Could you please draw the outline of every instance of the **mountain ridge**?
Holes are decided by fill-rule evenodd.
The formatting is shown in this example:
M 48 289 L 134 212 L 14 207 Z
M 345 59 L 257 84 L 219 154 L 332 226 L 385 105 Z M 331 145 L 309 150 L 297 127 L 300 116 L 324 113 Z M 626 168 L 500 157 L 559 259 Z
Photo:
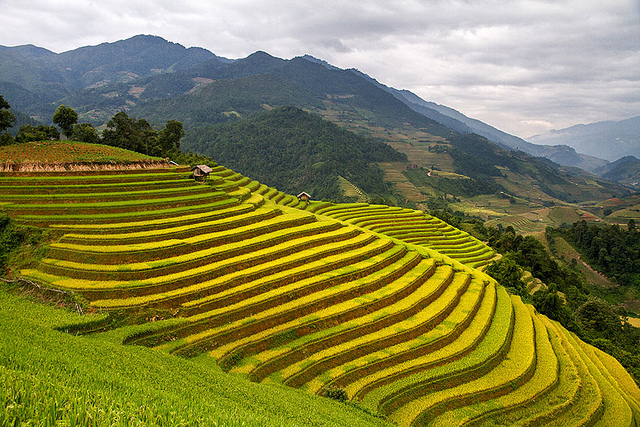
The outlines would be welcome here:
M 539 144 L 550 144 L 561 143 L 572 147 L 589 155 L 600 157 L 610 161 L 614 161 L 629 155 L 640 157 L 640 115 L 626 119 L 617 121 L 604 121 L 587 124 L 580 124 L 557 130 L 552 130 L 546 133 L 527 138 L 528 141 Z
M 188 142 L 198 127 L 242 119 L 271 108 L 289 105 L 309 111 L 358 134 L 383 141 L 408 156 L 408 163 L 387 166 L 389 173 L 404 179 L 408 200 L 420 201 L 429 195 L 436 196 L 439 191 L 421 188 L 401 177 L 409 164 L 421 168 L 436 168 L 459 177 L 470 176 L 484 180 L 477 172 L 467 172 L 478 168 L 486 170 L 496 179 L 502 179 L 493 169 L 482 166 L 491 163 L 515 166 L 521 171 L 513 175 L 503 175 L 510 193 L 527 195 L 531 187 L 523 182 L 540 183 L 534 198 L 554 202 L 558 195 L 564 201 L 582 200 L 587 194 L 596 198 L 625 193 L 619 186 L 614 190 L 608 184 L 589 190 L 586 178 L 577 178 L 585 187 L 576 192 L 574 178 L 580 174 L 538 161 L 532 157 L 509 148 L 506 144 L 489 142 L 496 136 L 474 138 L 479 122 L 467 118 L 464 123 L 457 119 L 467 117 L 443 106 L 440 113 L 429 103 L 407 92 L 389 88 L 356 69 L 340 69 L 310 56 L 281 59 L 260 50 L 242 59 L 227 60 L 203 49 L 192 50 L 155 36 L 137 36 L 130 39 L 81 48 L 54 56 L 53 66 L 46 68 L 42 60 L 20 58 L 27 70 L 30 64 L 38 65 L 45 74 L 47 69 L 55 70 L 47 84 L 33 71 L 25 85 L 16 82 L 0 83 L 0 93 L 8 89 L 32 104 L 24 110 L 32 116 L 51 117 L 58 104 L 66 104 L 77 110 L 82 120 L 101 127 L 119 110 L 148 120 L 153 125 L 160 126 L 168 120 L 179 120 L 184 123 Z M 465 140 L 474 142 L 451 146 L 451 140 Z M 0 81 L 11 75 L 0 68 Z M 480 151 L 484 157 L 481 162 L 476 158 Z M 92 51 L 97 57 L 88 60 Z M 67 60 L 64 70 L 61 58 Z M 500 150 L 512 150 L 510 155 Z M 77 65 L 82 59 L 87 64 Z M 13 97 L 7 96 L 13 106 Z

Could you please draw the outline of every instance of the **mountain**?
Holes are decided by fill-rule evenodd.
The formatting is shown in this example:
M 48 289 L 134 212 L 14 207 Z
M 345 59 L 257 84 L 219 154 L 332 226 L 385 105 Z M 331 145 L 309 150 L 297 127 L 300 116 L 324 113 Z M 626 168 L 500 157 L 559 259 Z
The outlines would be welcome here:
M 614 162 L 608 164 L 595 170 L 598 175 L 610 180 L 633 186 L 633 187 L 640 188 L 640 160 L 633 156 L 625 156 Z
M 348 198 L 336 197 L 340 192 L 340 180 L 346 180 L 369 197 L 385 197 L 394 192 L 383 179 L 383 173 L 375 163 L 381 161 L 406 161 L 406 157 L 382 142 L 365 138 L 295 107 L 280 107 L 245 119 L 222 124 L 199 127 L 192 137 L 182 145 L 184 149 L 215 157 L 218 162 L 267 185 L 281 189 L 289 194 L 297 194 L 303 191 L 310 193 L 316 199 L 338 199 L 349 202 Z
M 423 202 L 433 196 L 471 197 L 475 194 L 497 194 L 501 191 L 535 203 L 562 203 L 605 198 L 626 193 L 624 188 L 600 181 L 573 169 L 561 168 L 558 164 L 537 159 L 508 145 L 518 144 L 518 139 L 447 108 L 423 101 L 409 92 L 388 88 L 357 70 L 337 68 L 321 60 L 307 56 L 284 60 L 260 51 L 232 62 L 202 49 L 185 47 L 154 36 L 137 36 L 127 40 L 86 47 L 59 54 L 31 47 L 5 48 L 0 50 L 9 60 L 0 66 L 0 93 L 10 90 L 5 98 L 13 107 L 16 100 L 21 110 L 47 123 L 57 105 L 66 104 L 75 109 L 82 120 L 101 127 L 119 111 L 147 119 L 153 126 L 160 127 L 168 120 L 181 120 L 185 127 L 184 147 L 197 146 L 203 153 L 206 149 L 197 141 L 212 125 L 251 119 L 252 115 L 283 106 L 297 107 L 367 138 L 383 142 L 407 156 L 406 162 L 391 157 L 378 160 L 387 180 L 393 182 L 406 201 Z M 568 164 L 573 164 L 571 148 L 561 151 Z M 429 170 L 437 170 L 439 179 L 437 186 L 429 178 Z M 250 170 L 249 165 L 233 164 L 237 170 Z M 470 179 L 461 183 L 451 181 L 462 178 Z
M 593 156 L 589 156 L 579 153 L 574 149 L 566 145 L 540 145 L 531 143 L 523 139 L 500 130 L 476 119 L 470 118 L 452 108 L 424 100 L 415 94 L 407 90 L 399 90 L 391 88 L 386 88 L 392 93 L 411 108 L 461 133 L 475 133 L 482 136 L 508 150 L 520 150 L 537 157 L 545 157 L 561 165 L 580 168 L 591 172 L 596 168 L 608 163 L 604 160 Z
M 226 63 L 231 60 L 219 57 L 205 49 L 192 47 L 188 49 L 181 45 L 167 41 L 157 36 L 140 35 L 125 40 L 80 48 L 58 54 L 47 50 L 30 45 L 11 47 L 0 47 L 0 91 L 13 107 L 34 115 L 46 116 L 51 109 L 58 106 L 48 105 L 82 89 L 132 81 L 139 78 L 164 73 L 169 73 L 205 62 Z
M 583 153 L 612 161 L 630 155 L 640 158 L 640 116 L 620 121 L 605 121 L 588 124 L 582 124 L 558 130 L 553 130 L 549 132 L 527 138 L 529 142 L 546 145 L 557 144 L 568 145 Z

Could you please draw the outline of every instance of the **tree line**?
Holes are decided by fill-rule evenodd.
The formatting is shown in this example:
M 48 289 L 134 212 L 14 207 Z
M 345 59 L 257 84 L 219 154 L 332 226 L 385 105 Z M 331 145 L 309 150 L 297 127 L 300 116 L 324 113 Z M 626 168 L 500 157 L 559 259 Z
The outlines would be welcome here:
M 129 116 L 123 111 L 116 113 L 110 121 L 106 123 L 106 128 L 100 133 L 90 123 L 78 123 L 79 116 L 73 108 L 61 104 L 56 110 L 52 118 L 53 125 L 35 125 L 27 124 L 20 127 L 15 138 L 8 131 L 16 121 L 15 116 L 11 111 L 9 103 L 0 94 L 0 145 L 46 140 L 58 140 L 63 134 L 67 139 L 89 143 L 100 143 L 130 150 L 156 157 L 168 157 L 177 155 L 180 151 L 180 141 L 185 133 L 181 122 L 170 119 L 162 130 L 156 131 L 146 119 L 138 119 Z
M 635 220 L 629 219 L 626 230 L 619 226 L 606 224 L 600 225 L 588 225 L 584 220 L 574 223 L 571 227 L 559 229 L 557 233 L 568 240 L 592 266 L 612 280 L 623 286 L 633 285 L 640 286 L 640 232 L 637 228 Z

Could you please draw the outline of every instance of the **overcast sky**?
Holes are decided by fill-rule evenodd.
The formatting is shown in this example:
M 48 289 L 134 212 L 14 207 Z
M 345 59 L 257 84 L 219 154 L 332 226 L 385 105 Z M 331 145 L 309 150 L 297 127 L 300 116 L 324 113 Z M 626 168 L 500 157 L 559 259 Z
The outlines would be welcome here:
M 342 68 L 357 68 L 389 86 L 411 90 L 426 100 L 446 105 L 508 132 L 523 137 L 580 123 L 622 119 L 640 115 L 640 0 L 375 0 L 353 1 L 327 0 L 278 0 L 262 1 L 240 0 L 120 0 L 98 1 L 66 0 L 0 0 L 0 45 L 32 44 L 60 52 L 84 46 L 120 40 L 139 34 L 153 34 L 183 45 L 203 47 L 221 56 L 240 59 L 259 49 L 282 58 L 310 54 Z

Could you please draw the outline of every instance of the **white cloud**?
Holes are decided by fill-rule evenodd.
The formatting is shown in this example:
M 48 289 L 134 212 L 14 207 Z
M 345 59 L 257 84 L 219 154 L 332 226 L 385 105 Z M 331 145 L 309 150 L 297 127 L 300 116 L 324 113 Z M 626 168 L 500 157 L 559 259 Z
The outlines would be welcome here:
M 136 34 L 154 34 L 184 45 L 204 47 L 219 55 L 238 59 L 260 49 L 285 59 L 307 53 L 344 68 L 357 68 L 386 84 L 411 90 L 428 100 L 447 105 L 515 134 L 527 136 L 550 127 L 558 128 L 581 122 L 623 118 L 640 114 L 640 3 L 636 0 L 512 0 L 414 0 L 353 2 L 344 0 L 275 1 L 220 0 L 205 2 L 198 0 L 168 1 L 117 0 L 108 2 L 50 0 L 0 0 L 4 27 L 0 37 L 0 45 L 35 44 L 58 52 L 86 45 L 127 38 Z

